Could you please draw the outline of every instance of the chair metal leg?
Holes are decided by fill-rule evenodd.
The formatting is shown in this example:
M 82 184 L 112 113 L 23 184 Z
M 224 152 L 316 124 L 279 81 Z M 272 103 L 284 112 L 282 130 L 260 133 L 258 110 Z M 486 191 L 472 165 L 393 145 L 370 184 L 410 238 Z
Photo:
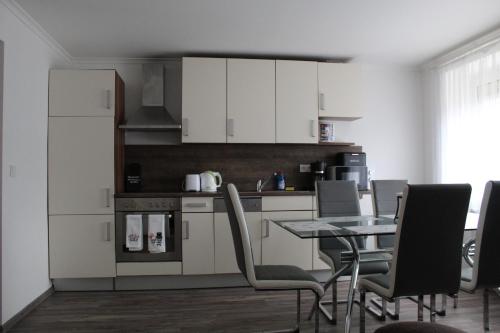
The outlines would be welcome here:
M 441 310 L 438 312 L 440 312 L 440 316 L 444 316 L 446 315 L 447 301 L 447 296 L 446 294 L 442 294 L 442 303 Z
M 423 321 L 423 319 L 424 297 L 423 295 L 419 295 L 418 298 L 418 321 Z
M 483 292 L 483 324 L 485 332 L 490 330 L 489 325 L 489 291 L 486 287 Z
M 360 312 L 360 321 L 359 326 L 360 324 L 360 330 L 359 328 L 360 333 L 365 333 L 365 303 L 366 293 L 363 289 L 359 291 L 360 293 L 360 302 L 359 306 Z
M 399 320 L 400 306 L 400 299 L 398 298 L 396 299 L 395 300 L 395 309 L 394 311 L 395 315 L 393 319 L 398 320 Z
M 316 295 L 315 300 L 315 306 L 316 310 L 315 315 L 315 333 L 319 333 L 319 302 L 320 300 L 319 295 Z
M 399 320 L 399 299 L 395 299 L 394 302 L 394 310 L 389 309 L 386 304 L 385 309 L 385 316 L 383 313 L 383 309 L 384 307 L 383 302 L 388 300 L 382 299 L 384 298 L 378 297 L 380 298 L 374 298 L 370 299 L 370 301 L 377 309 L 373 307 L 368 305 L 366 309 L 374 315 L 375 315 L 378 320 L 384 321 L 388 315 L 392 320 Z
M 436 304 L 436 296 L 435 294 L 431 294 L 430 297 L 430 320 L 431 322 L 435 322 L 436 310 L 435 312 Z M 446 297 L 445 295 L 442 296 Z
M 454 294 L 456 295 L 453 295 L 453 307 L 456 309 L 458 306 L 458 294 Z
M 299 290 L 297 290 L 297 327 L 299 327 L 300 326 L 301 316 L 300 317 L 301 309 L 301 291 Z

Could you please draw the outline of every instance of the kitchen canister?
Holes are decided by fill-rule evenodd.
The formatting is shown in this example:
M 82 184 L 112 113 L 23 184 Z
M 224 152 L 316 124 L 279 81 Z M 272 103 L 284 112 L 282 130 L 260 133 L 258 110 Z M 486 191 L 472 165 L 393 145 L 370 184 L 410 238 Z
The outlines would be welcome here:
M 335 140 L 334 122 L 331 120 L 323 119 L 319 119 L 319 142 L 334 142 Z

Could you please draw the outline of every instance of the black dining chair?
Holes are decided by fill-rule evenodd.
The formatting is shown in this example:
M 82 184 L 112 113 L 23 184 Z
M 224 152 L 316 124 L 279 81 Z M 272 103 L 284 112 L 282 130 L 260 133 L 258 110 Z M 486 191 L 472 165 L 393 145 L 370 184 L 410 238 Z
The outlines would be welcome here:
M 244 212 L 237 189 L 233 183 L 223 187 L 224 199 L 228 214 L 238 267 L 250 285 L 256 290 L 270 291 L 271 290 L 297 290 L 297 308 L 296 327 L 290 330 L 278 332 L 299 332 L 300 326 L 300 290 L 311 290 L 315 295 L 315 307 L 318 308 L 320 299 L 324 294 L 324 290 L 321 284 L 309 273 L 296 266 L 280 265 L 255 265 L 254 262 L 250 238 L 245 218 Z M 315 332 L 319 332 L 319 312 L 318 310 L 315 319 Z
M 316 184 L 316 190 L 318 213 L 318 217 L 357 216 L 361 215 L 359 200 L 359 195 L 355 181 L 332 180 L 330 181 L 318 181 Z M 320 301 L 320 308 L 324 315 L 328 318 L 331 323 L 335 324 L 337 320 L 337 303 L 344 303 L 338 301 L 337 292 L 337 279 L 343 276 L 349 276 L 352 272 L 352 267 L 347 267 L 350 263 L 343 260 L 343 252 L 350 249 L 339 240 L 323 238 L 318 240 L 318 252 L 319 258 L 331 267 L 332 275 L 338 274 L 331 284 L 332 296 L 332 301 Z M 362 254 L 359 269 L 359 275 L 382 273 L 386 273 L 389 268 L 387 261 L 387 257 L 378 252 L 363 251 Z M 359 249 L 366 249 L 366 237 L 357 237 L 356 239 Z M 331 314 L 325 307 L 331 303 Z M 381 313 L 375 313 L 380 319 Z
M 493 289 L 500 287 L 500 266 L 498 260 L 500 250 L 500 181 L 488 181 L 485 188 L 479 215 L 478 227 L 475 240 L 475 251 L 472 264 L 472 267 L 466 267 L 462 272 L 461 283 L 460 288 L 468 293 L 472 293 L 479 289 L 483 289 L 483 322 L 484 330 L 489 330 L 489 295 Z
M 401 218 L 398 223 L 391 267 L 387 274 L 378 274 L 367 276 L 359 280 L 358 285 L 360 296 L 360 332 L 365 332 L 365 300 L 366 292 L 373 292 L 390 301 L 401 297 L 418 296 L 418 320 L 423 321 L 423 295 L 430 295 L 430 312 L 431 322 L 435 321 L 435 294 L 457 294 L 460 285 L 461 263 L 461 252 L 464 230 L 471 191 L 470 184 L 437 184 L 435 185 L 407 185 L 404 191 L 401 206 Z M 427 244 L 423 248 L 420 244 Z

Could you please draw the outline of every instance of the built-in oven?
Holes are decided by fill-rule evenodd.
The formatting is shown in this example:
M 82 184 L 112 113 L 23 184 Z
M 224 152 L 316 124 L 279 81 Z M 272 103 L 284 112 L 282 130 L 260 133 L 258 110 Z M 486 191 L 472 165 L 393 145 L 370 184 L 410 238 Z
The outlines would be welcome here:
M 156 197 L 152 198 L 142 197 L 136 197 L 132 198 L 117 198 L 115 203 L 116 247 L 116 262 L 150 262 L 173 261 L 182 261 L 182 245 L 181 208 L 180 198 L 168 198 Z M 141 247 L 133 248 L 127 245 L 127 238 L 131 237 L 130 232 L 130 225 L 127 231 L 127 223 L 135 223 L 136 228 L 142 228 L 142 232 L 136 230 L 136 234 L 142 235 L 142 242 Z M 161 241 L 162 246 L 153 248 L 147 245 L 152 243 L 152 238 L 157 241 Z M 155 229 L 152 233 L 150 229 L 152 224 L 148 221 L 155 219 Z M 159 221 L 161 228 L 157 229 Z

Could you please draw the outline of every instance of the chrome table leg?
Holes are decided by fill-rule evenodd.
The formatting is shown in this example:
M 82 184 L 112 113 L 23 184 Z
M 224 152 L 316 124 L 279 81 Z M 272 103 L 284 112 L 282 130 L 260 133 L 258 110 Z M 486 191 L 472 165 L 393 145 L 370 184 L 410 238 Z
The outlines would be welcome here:
M 359 267 L 360 255 L 358 247 L 356 241 L 353 236 L 347 239 L 351 246 L 353 254 L 353 262 L 351 278 L 349 287 L 348 298 L 348 302 L 346 314 L 345 326 L 344 333 L 350 333 L 352 309 L 354 302 L 355 289 L 357 282 L 359 271 Z

